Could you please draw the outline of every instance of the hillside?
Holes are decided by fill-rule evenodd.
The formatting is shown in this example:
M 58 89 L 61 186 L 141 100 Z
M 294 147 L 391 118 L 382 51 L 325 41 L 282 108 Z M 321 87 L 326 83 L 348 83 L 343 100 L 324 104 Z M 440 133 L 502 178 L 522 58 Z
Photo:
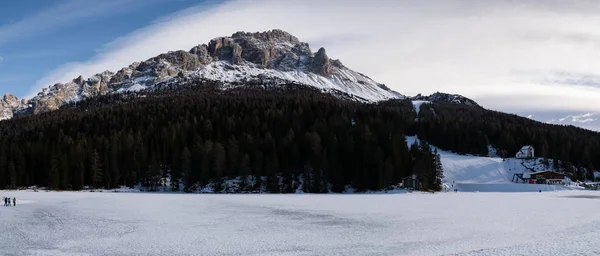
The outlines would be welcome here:
M 463 184 L 483 184 L 500 183 L 515 172 L 517 164 L 510 160 L 501 162 L 501 157 L 510 158 L 524 145 L 534 145 L 537 156 L 549 159 L 573 180 L 593 180 L 600 162 L 600 133 L 569 126 L 549 125 L 514 115 L 488 110 L 466 97 L 438 92 L 428 96 L 405 97 L 328 57 L 322 48 L 314 54 L 307 45 L 286 32 L 275 30 L 261 33 L 237 33 L 229 37 L 218 38 L 190 50 L 167 53 L 113 72 L 102 72 L 90 78 L 79 77 L 70 82 L 53 85 L 30 100 L 23 100 L 7 94 L 0 102 L 1 112 L 9 120 L 0 121 L 0 188 L 47 186 L 53 189 L 112 188 L 123 186 L 157 187 L 166 182 L 175 190 L 198 191 L 213 183 L 212 191 L 222 191 L 232 179 L 242 182 L 238 192 L 267 191 L 276 193 L 315 192 L 371 191 L 389 189 L 406 177 L 416 174 L 426 178 L 427 189 L 437 190 L 442 185 L 438 175 L 441 168 L 447 171 L 446 181 L 459 181 Z M 426 142 L 422 146 L 406 149 L 406 137 L 416 136 Z
M 443 150 L 461 154 L 470 154 L 480 156 L 496 155 L 500 157 L 512 157 L 523 145 L 532 145 L 536 150 L 537 156 L 573 164 L 573 165 L 581 168 L 576 170 L 568 165 L 565 171 L 573 174 L 573 180 L 593 180 L 594 171 L 600 164 L 600 159 L 597 152 L 600 152 L 600 133 L 571 126 L 552 125 L 535 121 L 518 116 L 466 105 L 441 102 L 434 102 L 419 105 L 418 123 L 415 128 L 414 132 L 420 138 L 425 140 Z M 496 152 L 490 152 L 490 148 L 494 148 Z
M 218 83 L 190 82 L 168 90 L 129 92 L 100 96 L 69 104 L 56 111 L 14 118 L 0 123 L 0 187 L 48 186 L 55 189 L 80 189 L 87 186 L 108 188 L 143 185 L 148 188 L 157 187 L 169 180 L 173 190 L 203 191 L 209 183 L 215 185 L 209 190 L 224 191 L 233 177 L 245 177 L 242 188 L 231 192 L 260 191 L 295 193 L 300 187 L 302 192 L 344 192 L 349 186 L 358 191 L 389 189 L 411 174 L 429 175 L 435 171 L 434 156 L 426 148 L 408 149 L 405 134 L 431 135 L 430 130 L 449 122 L 453 125 L 460 125 L 471 118 L 488 118 L 491 125 L 502 120 L 505 127 L 534 127 L 518 125 L 521 119 L 476 107 L 464 106 L 464 113 L 448 111 L 464 105 L 453 103 L 423 101 L 419 108 L 418 119 L 413 102 L 406 100 L 393 100 L 367 104 L 347 98 L 335 96 L 313 87 L 297 84 L 266 87 L 257 84 L 221 90 Z M 498 158 L 483 158 L 486 162 L 473 161 L 456 153 L 487 157 L 491 142 L 496 143 L 493 133 L 476 132 L 466 129 L 457 134 L 447 128 L 426 139 L 440 149 L 441 162 L 447 173 L 446 184 L 450 178 L 464 182 L 492 183 L 504 179 L 491 168 L 504 168 L 505 176 L 510 176 L 510 166 L 504 166 Z M 532 138 L 593 148 L 600 137 L 592 135 L 583 140 L 576 137 L 544 137 L 545 132 L 556 132 L 557 126 L 541 125 L 530 131 Z M 458 139 L 462 136 L 487 136 L 487 141 L 472 140 L 440 146 L 436 143 L 441 137 Z M 573 162 L 565 171 L 575 180 L 584 178 L 589 172 L 578 162 Z M 504 135 L 519 140 L 519 145 L 531 141 L 518 139 L 519 129 L 503 129 Z M 509 152 L 513 149 L 500 143 L 494 146 L 500 152 Z M 559 157 L 567 157 L 574 153 L 573 146 L 567 154 Z M 567 133 L 574 128 L 563 127 Z M 475 110 L 479 115 L 467 115 Z M 539 155 L 557 152 L 549 150 Z M 435 118 L 428 116 L 435 111 Z
M 438 150 L 444 170 L 444 176 L 443 180 L 445 187 L 450 190 L 457 189 L 460 191 L 499 192 L 536 192 L 539 190 L 545 191 L 583 189 L 568 179 L 567 186 L 557 185 L 535 184 L 521 184 L 514 182 L 514 174 L 525 174 L 535 172 L 550 170 L 557 170 L 564 173 L 566 169 L 559 166 L 564 164 L 560 161 L 558 166 L 554 166 L 552 161 L 548 161 L 546 165 L 543 158 L 527 159 L 506 158 L 466 155 L 462 155 L 442 150 Z M 419 142 L 416 136 L 409 136 L 407 140 L 408 145 Z

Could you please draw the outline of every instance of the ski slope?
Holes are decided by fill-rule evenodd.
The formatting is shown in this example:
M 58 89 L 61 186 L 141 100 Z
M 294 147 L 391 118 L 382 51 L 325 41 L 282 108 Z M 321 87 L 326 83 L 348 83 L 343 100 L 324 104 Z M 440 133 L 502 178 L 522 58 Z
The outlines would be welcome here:
M 579 187 L 573 186 L 534 184 L 518 184 L 512 182 L 513 176 L 515 174 L 546 170 L 541 163 L 541 159 L 533 159 L 527 160 L 523 159 L 509 158 L 505 159 L 497 157 L 483 157 L 468 155 L 462 155 L 438 149 L 440 155 L 444 173 L 443 181 L 450 190 L 457 189 L 460 191 L 481 192 L 537 192 L 540 190 L 544 191 L 565 190 L 582 189 Z M 407 143 L 409 146 L 418 141 L 417 136 L 407 136 Z
M 1 191 L 2 196 L 17 197 L 19 204 L 15 207 L 0 207 L 0 241 L 1 255 L 50 255 L 54 256 L 129 255 L 267 255 L 289 256 L 320 255 L 376 255 L 458 255 L 467 256 L 490 255 L 600 255 L 598 240 L 600 236 L 600 193 L 593 191 L 568 191 L 537 193 L 422 193 L 363 195 L 324 194 L 280 195 L 259 194 L 251 195 L 219 195 L 147 193 L 35 192 Z

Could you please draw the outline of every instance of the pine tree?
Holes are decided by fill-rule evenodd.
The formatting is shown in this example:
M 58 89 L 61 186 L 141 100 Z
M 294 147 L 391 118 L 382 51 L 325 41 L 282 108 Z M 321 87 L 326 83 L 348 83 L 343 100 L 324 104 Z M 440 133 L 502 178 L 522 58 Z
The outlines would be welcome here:
M 193 185 L 193 181 L 194 182 L 191 178 L 190 174 L 191 164 L 191 154 L 187 146 L 185 146 L 181 154 L 181 167 L 180 174 L 178 175 L 172 175 L 176 177 L 181 177 L 184 182 L 186 189 Z M 171 180 L 172 188 L 173 192 L 179 190 L 179 184 L 178 180 Z
M 72 189 L 72 187 L 70 183 L 70 179 L 69 174 L 70 173 L 69 166 L 69 162 L 65 155 L 61 154 L 59 159 L 60 163 L 60 183 L 59 188 L 63 190 Z
M 8 164 L 9 184 L 9 188 L 15 188 L 16 186 L 16 170 L 14 161 L 11 159 Z
M 201 183 L 205 184 L 208 183 L 211 177 L 211 173 L 214 167 L 213 166 L 214 161 L 213 154 L 214 144 L 211 140 L 207 140 L 204 144 L 202 148 L 201 163 L 201 175 L 200 177 Z
M 110 145 L 109 162 L 111 173 L 111 181 L 110 181 L 113 186 L 118 186 L 121 179 L 121 175 L 119 159 L 119 146 L 116 140 L 112 139 L 111 141 L 110 139 Z
M 437 191 L 441 191 L 443 189 L 442 185 L 443 183 L 442 179 L 444 178 L 443 170 L 443 166 L 441 161 L 441 157 L 437 150 L 438 149 L 434 149 L 433 155 L 434 157 L 435 175 L 435 179 L 433 189 Z
M 75 143 L 74 148 L 71 153 L 73 157 L 68 160 L 70 160 L 71 182 L 74 190 L 79 190 L 83 189 L 84 185 L 84 178 L 86 170 L 85 168 L 83 152 L 83 147 L 81 141 Z
M 60 175 L 60 160 L 56 154 L 52 154 L 50 159 L 51 163 L 48 175 L 48 187 L 55 190 L 59 189 Z
M 8 171 L 8 160 L 6 154 L 6 149 L 4 148 L 0 148 L 0 188 L 6 188 L 7 182 L 6 183 L 6 178 Z
M 281 193 L 279 182 L 279 177 L 274 174 L 270 174 L 272 175 L 267 176 L 266 184 L 266 188 L 269 193 Z
M 213 177 L 218 178 L 223 177 L 225 171 L 226 163 L 226 155 L 225 150 L 222 144 L 218 142 L 216 142 L 213 146 L 212 163 Z
M 92 183 L 94 188 L 98 188 L 102 186 L 103 177 L 103 173 L 102 164 L 99 154 L 96 150 L 94 150 L 91 156 L 90 161 L 90 170 L 92 177 Z
M 235 137 L 231 136 L 228 141 L 226 149 L 227 153 L 227 159 L 226 168 L 227 176 L 230 176 L 239 175 L 239 163 L 240 159 L 239 144 Z

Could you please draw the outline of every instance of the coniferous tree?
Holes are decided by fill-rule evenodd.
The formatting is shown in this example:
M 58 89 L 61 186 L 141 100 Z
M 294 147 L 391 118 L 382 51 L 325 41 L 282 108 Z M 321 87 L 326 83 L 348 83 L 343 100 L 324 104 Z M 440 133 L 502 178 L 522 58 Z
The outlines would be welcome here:
M 7 187 L 11 188 L 15 188 L 16 186 L 16 169 L 15 164 L 11 159 L 8 164 L 9 186 Z
M 70 172 L 69 167 L 69 162 L 65 155 L 61 154 L 59 158 L 60 166 L 59 164 L 60 176 L 60 181 L 59 188 L 63 190 L 72 189 L 72 185 L 70 184 L 69 175 Z
M 227 149 L 227 157 L 226 169 L 228 173 L 226 174 L 229 176 L 234 176 L 239 174 L 239 163 L 240 159 L 239 144 L 235 137 L 231 136 L 228 141 L 227 144 L 226 151 Z M 229 122 L 233 123 L 233 120 Z
M 0 188 L 5 188 L 7 184 L 6 179 L 8 171 L 8 160 L 6 154 L 6 149 L 4 148 L 0 148 Z
M 442 180 L 444 176 L 443 173 L 443 166 L 441 161 L 441 157 L 437 150 L 438 149 L 434 149 L 433 155 L 434 159 L 434 163 L 435 179 L 433 186 L 434 190 L 438 191 L 442 190 L 442 186 L 443 182 Z
M 90 162 L 90 170 L 92 179 L 92 183 L 94 188 L 98 188 L 102 186 L 103 176 L 102 162 L 98 153 L 95 149 L 91 155 Z
M 191 175 L 190 174 L 190 170 L 192 165 L 191 162 L 191 154 L 188 148 L 189 147 L 185 147 L 182 152 L 181 155 L 181 169 L 179 173 L 179 175 L 173 175 L 173 177 L 180 178 L 184 181 L 184 185 L 187 189 L 188 188 L 193 185 L 194 180 L 193 180 Z M 171 180 L 172 188 L 173 192 L 179 190 L 179 181 L 177 180 Z
M 218 178 L 223 177 L 225 171 L 226 163 L 226 155 L 225 150 L 222 144 L 218 142 L 217 142 L 213 144 L 212 157 L 212 167 L 213 173 L 212 177 Z
M 60 175 L 60 169 L 61 163 L 60 165 L 60 160 L 56 154 L 52 154 L 50 159 L 51 163 L 50 168 L 48 174 L 48 187 L 51 189 L 59 189 Z

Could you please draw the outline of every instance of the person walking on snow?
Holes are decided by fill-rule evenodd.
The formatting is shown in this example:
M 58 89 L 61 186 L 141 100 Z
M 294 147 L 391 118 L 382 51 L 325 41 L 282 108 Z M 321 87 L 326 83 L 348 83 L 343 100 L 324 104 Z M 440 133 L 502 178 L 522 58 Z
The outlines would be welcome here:
M 11 204 L 11 199 L 9 196 L 8 201 L 8 206 L 12 205 Z
M 8 202 L 7 199 L 8 201 L 7 197 L 4 197 L 4 206 L 7 206 L 8 203 L 6 202 Z
M 13 206 L 16 206 L 16 197 L 14 197 L 13 200 Z

